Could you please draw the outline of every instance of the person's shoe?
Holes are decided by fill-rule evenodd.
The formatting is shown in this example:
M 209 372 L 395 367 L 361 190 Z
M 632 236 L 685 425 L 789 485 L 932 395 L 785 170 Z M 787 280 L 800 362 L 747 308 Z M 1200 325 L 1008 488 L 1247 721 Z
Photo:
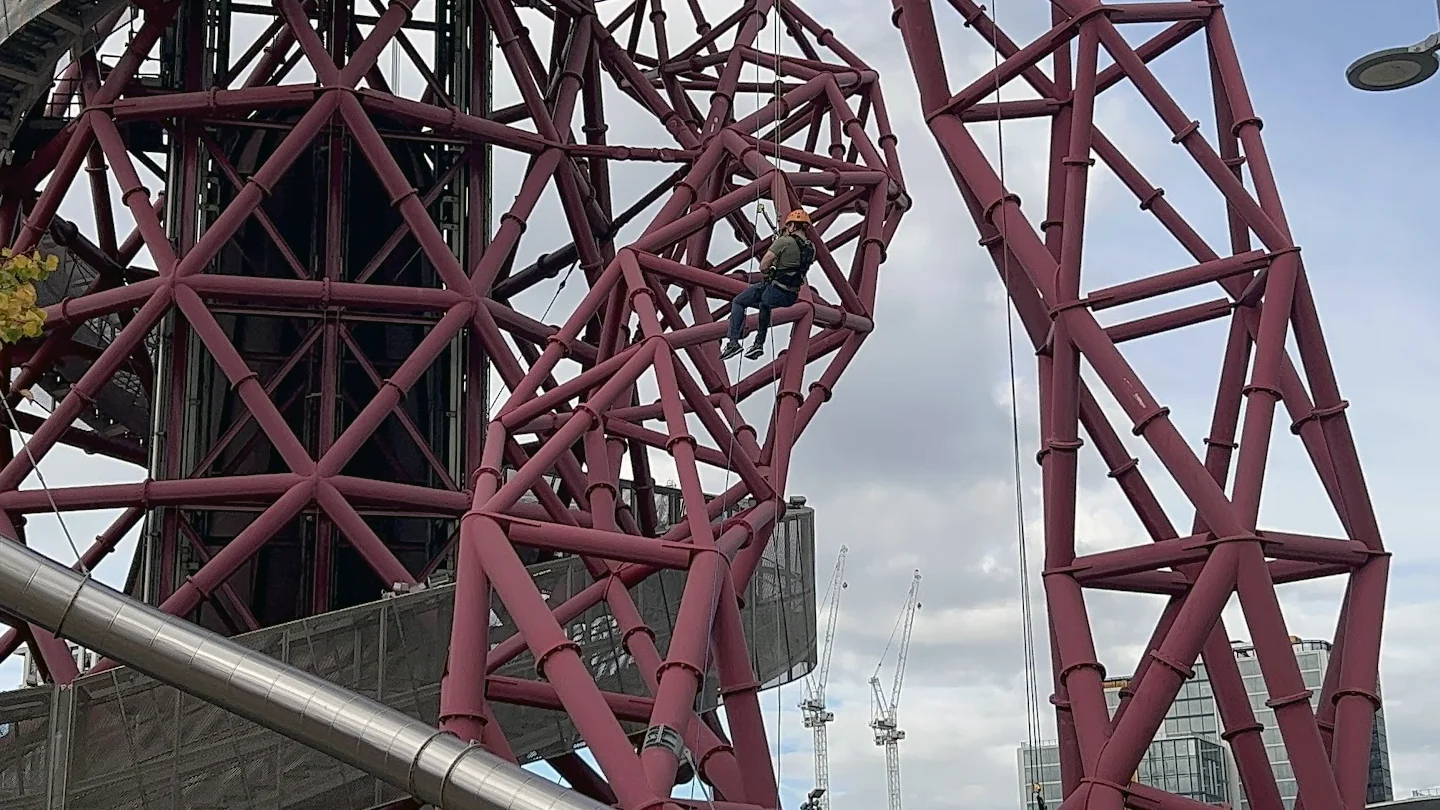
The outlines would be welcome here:
M 746 359 L 755 360 L 761 358 L 764 352 L 764 344 L 760 342 L 756 342 L 746 351 L 745 355 Z
M 728 360 L 741 352 L 741 346 L 739 342 L 732 340 L 727 342 L 720 355 L 721 361 Z

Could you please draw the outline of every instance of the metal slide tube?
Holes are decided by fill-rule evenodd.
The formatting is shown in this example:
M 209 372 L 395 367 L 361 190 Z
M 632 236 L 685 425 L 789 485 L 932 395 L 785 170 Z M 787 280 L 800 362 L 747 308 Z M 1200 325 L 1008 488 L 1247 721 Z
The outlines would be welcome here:
M 402 713 L 129 598 L 65 568 L 12 540 L 0 538 L 0 608 L 188 693 L 364 771 L 425 802 L 450 810 L 609 810 L 605 806 Z

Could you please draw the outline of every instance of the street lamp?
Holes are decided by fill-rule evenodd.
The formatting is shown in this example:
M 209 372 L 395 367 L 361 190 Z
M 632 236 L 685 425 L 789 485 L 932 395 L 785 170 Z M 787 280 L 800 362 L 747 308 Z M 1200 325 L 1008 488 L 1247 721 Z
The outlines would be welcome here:
M 1346 71 L 1347 80 L 1355 88 L 1367 91 L 1381 91 L 1401 89 L 1418 84 L 1434 75 L 1440 68 L 1440 61 L 1435 54 L 1440 48 L 1440 33 L 1435 33 L 1421 42 L 1411 46 L 1385 49 L 1367 55 L 1354 62 Z
M 815 788 L 810 791 L 805 802 L 800 805 L 800 810 L 819 810 L 820 806 L 819 799 L 827 792 L 822 788 Z

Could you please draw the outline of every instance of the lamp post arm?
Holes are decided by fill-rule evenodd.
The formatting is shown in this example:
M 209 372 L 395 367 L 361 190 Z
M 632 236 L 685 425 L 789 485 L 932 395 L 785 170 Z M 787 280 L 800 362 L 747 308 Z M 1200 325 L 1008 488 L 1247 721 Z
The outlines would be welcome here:
M 1413 53 L 1425 54 L 1432 53 L 1440 49 L 1440 32 L 1432 34 L 1422 41 L 1413 45 L 1408 49 Z M 1440 5 L 1440 0 L 1437 0 L 1437 5 Z

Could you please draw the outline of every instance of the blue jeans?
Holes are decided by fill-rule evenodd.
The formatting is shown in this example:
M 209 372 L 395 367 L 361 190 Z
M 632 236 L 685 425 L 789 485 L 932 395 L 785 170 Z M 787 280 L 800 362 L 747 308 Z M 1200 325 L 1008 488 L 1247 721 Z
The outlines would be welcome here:
M 784 289 L 768 281 L 763 281 L 749 286 L 733 299 L 729 322 L 728 340 L 738 342 L 742 336 L 745 317 L 747 308 L 758 308 L 757 343 L 763 342 L 769 327 L 772 309 L 783 308 L 794 305 L 798 299 L 798 293 Z

